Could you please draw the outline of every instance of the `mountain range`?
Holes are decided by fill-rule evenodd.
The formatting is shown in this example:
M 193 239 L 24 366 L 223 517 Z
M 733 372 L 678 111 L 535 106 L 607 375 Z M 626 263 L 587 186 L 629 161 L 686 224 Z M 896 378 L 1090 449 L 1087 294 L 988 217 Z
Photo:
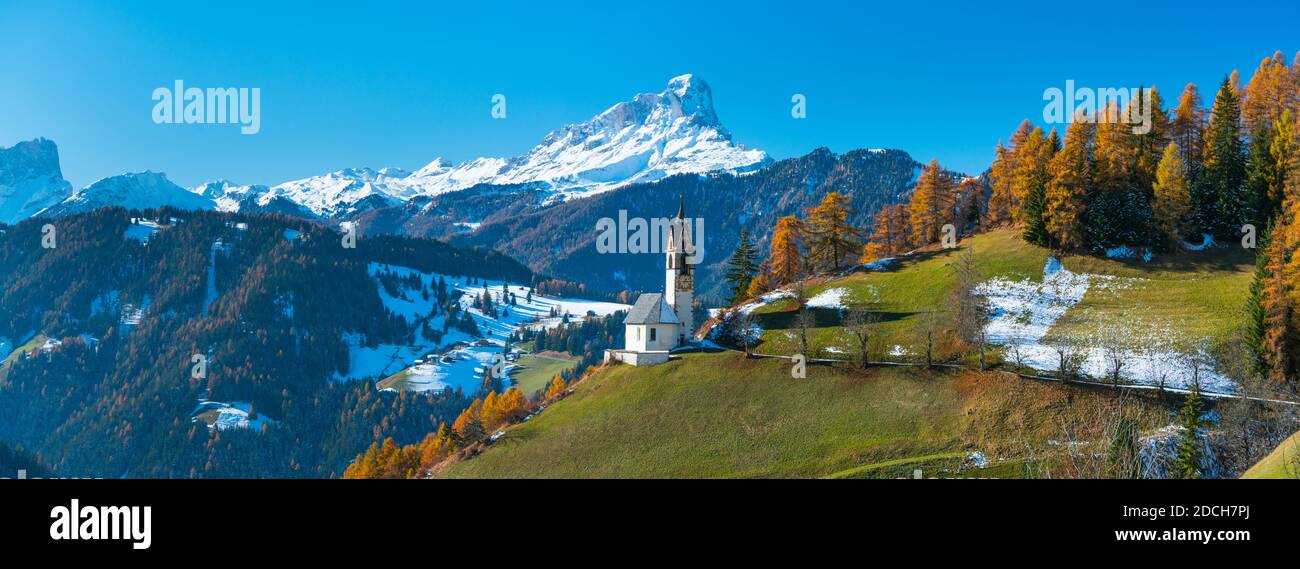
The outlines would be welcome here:
M 708 83 L 691 74 L 672 78 L 663 92 L 642 94 L 616 104 L 586 122 L 557 128 L 526 154 L 510 158 L 478 158 L 454 165 L 440 158 L 413 172 L 397 168 L 350 168 L 270 186 L 218 180 L 183 189 L 155 171 L 107 177 L 75 191 L 61 175 L 55 143 L 41 138 L 0 151 L 0 222 L 13 223 L 30 216 L 59 217 L 113 205 L 135 210 L 168 206 L 189 210 L 286 214 L 332 225 L 355 220 L 365 233 L 430 237 L 497 249 L 522 260 L 534 271 L 587 282 L 606 290 L 649 290 L 661 284 L 653 263 L 617 256 L 592 257 L 595 221 L 625 210 L 644 218 L 672 215 L 678 196 L 685 198 L 695 216 L 707 215 L 709 259 L 698 282 L 703 291 L 717 292 L 722 264 L 743 227 L 763 241 L 778 216 L 800 213 L 833 189 L 850 195 L 855 212 L 852 222 L 868 228 L 878 207 L 905 199 L 921 165 L 899 150 L 857 150 L 838 155 L 822 148 L 804 156 L 774 162 L 765 152 L 738 145 L 719 119 Z

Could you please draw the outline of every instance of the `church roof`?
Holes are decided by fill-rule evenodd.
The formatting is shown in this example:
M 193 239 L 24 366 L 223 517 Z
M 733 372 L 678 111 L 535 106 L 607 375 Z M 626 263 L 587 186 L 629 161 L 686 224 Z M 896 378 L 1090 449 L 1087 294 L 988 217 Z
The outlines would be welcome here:
M 639 296 L 625 319 L 625 324 L 643 324 L 680 323 L 670 305 L 664 301 L 662 293 L 647 293 Z

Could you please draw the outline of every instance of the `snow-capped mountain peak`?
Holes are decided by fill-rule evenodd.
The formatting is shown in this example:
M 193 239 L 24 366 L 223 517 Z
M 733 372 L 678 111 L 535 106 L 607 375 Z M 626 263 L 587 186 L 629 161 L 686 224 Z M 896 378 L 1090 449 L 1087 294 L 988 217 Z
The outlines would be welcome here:
M 603 191 L 638 182 L 646 182 L 681 173 L 700 173 L 719 170 L 742 171 L 754 170 L 769 162 L 766 153 L 737 146 L 716 115 L 711 88 L 700 78 L 688 74 L 672 78 L 662 92 L 641 94 L 612 106 L 586 122 L 563 126 L 549 133 L 527 154 L 511 158 L 482 157 L 455 164 L 440 157 L 411 173 L 395 168 L 351 168 L 281 184 L 270 189 L 272 195 L 295 202 L 320 217 L 334 217 L 398 203 L 417 196 L 433 196 L 482 184 L 527 185 L 552 191 L 557 199 Z
M 527 154 L 509 159 L 482 158 L 452 167 L 438 159 L 408 178 L 405 183 L 419 188 L 418 194 L 433 195 L 465 188 L 477 184 L 536 184 L 562 195 L 576 195 L 607 190 L 631 183 L 653 181 L 677 173 L 699 173 L 717 170 L 747 170 L 759 167 L 768 161 L 766 154 L 757 150 L 746 150 L 734 143 L 730 134 L 721 124 L 713 105 L 712 91 L 704 80 L 689 74 L 672 78 L 663 92 L 636 95 L 631 100 L 617 103 L 587 122 L 562 127 L 551 132 Z
M 40 203 L 41 207 L 16 210 L 23 217 L 48 206 L 47 213 L 79 211 L 93 204 L 150 207 L 165 205 L 228 211 L 272 211 L 310 217 L 345 217 L 371 209 L 389 207 L 420 196 L 433 196 L 481 185 L 522 185 L 550 192 L 552 201 L 609 190 L 633 183 L 654 181 L 675 174 L 755 170 L 770 162 L 765 153 L 735 144 L 715 112 L 711 88 L 699 77 L 688 74 L 672 78 L 662 92 L 641 94 L 613 105 L 586 122 L 567 125 L 550 132 L 526 154 L 511 158 L 482 157 L 454 164 L 439 157 L 413 173 L 399 168 L 349 168 L 271 186 L 235 184 L 226 180 L 217 180 L 176 194 L 177 187 L 159 173 L 130 174 L 106 179 L 80 190 L 59 204 L 67 189 Z M 17 207 L 10 204 L 31 199 L 5 200 L 5 178 L 0 177 L 0 222 Z M 0 153 L 0 176 L 5 173 L 3 159 Z
M 72 191 L 71 185 L 62 177 L 57 146 L 54 142 L 42 137 L 31 141 L 20 142 L 9 148 L 0 148 L 0 223 L 13 224 L 65 199 Z
M 138 173 L 130 173 L 101 179 L 79 190 L 64 200 L 44 210 L 39 214 L 54 217 L 88 211 L 107 206 L 119 206 L 131 209 L 143 209 L 169 206 L 192 210 L 208 210 L 216 208 L 212 199 L 185 189 L 171 182 L 163 173 L 147 171 Z

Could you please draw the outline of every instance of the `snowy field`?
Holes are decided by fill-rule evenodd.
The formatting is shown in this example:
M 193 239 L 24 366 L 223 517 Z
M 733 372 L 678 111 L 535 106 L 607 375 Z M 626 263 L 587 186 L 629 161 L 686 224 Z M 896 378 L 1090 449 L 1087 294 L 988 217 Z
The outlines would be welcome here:
M 847 288 L 839 287 L 827 289 L 807 300 L 806 306 L 810 308 L 817 308 L 840 309 L 844 307 L 844 296 L 850 292 Z
M 199 403 L 191 414 L 194 421 L 199 421 L 199 415 L 209 411 L 215 411 L 217 416 L 214 422 L 208 425 L 209 430 L 224 430 L 234 428 L 244 428 L 260 431 L 264 425 L 274 425 L 275 421 L 270 419 L 259 413 L 256 419 L 248 418 L 253 407 L 249 403 L 237 401 L 226 403 L 200 399 Z
M 450 290 L 461 291 L 460 305 L 473 319 L 489 345 L 483 346 L 472 345 L 479 339 L 454 329 L 449 329 L 440 342 L 434 342 L 417 332 L 417 343 L 411 346 L 382 344 L 373 348 L 363 346 L 362 338 L 356 334 L 345 334 L 344 340 L 349 346 L 350 369 L 346 376 L 336 375 L 336 380 L 368 378 L 384 378 L 406 370 L 406 389 L 424 391 L 461 387 L 468 394 L 476 392 L 482 383 L 484 369 L 498 356 L 502 356 L 506 339 L 514 332 L 525 326 L 558 327 L 566 314 L 572 320 L 579 320 L 591 312 L 599 317 L 630 309 L 626 304 L 575 299 L 535 296 L 528 301 L 530 287 L 499 281 L 482 281 L 470 286 L 467 278 L 427 273 L 401 266 L 373 263 L 367 268 L 378 284 L 379 275 L 386 272 L 403 277 L 418 276 L 422 285 L 432 290 L 440 277 Z M 432 312 L 437 301 L 433 294 L 427 301 L 417 288 L 398 291 L 396 296 L 390 294 L 381 286 L 377 286 L 379 297 L 387 309 L 413 323 Z M 475 295 L 485 294 L 484 282 L 488 283 L 486 290 L 498 311 L 498 318 L 491 318 L 472 306 Z M 517 305 L 510 305 L 502 298 L 506 289 L 515 296 Z M 430 327 L 440 330 L 443 316 L 439 315 L 430 321 Z M 513 363 L 506 363 L 506 374 L 513 368 Z M 459 343 L 467 344 L 452 350 L 447 349 Z M 552 310 L 559 315 L 551 318 Z
M 406 390 L 421 392 L 441 390 L 448 387 L 455 389 L 459 388 L 469 395 L 475 393 L 481 386 L 485 370 L 492 366 L 498 357 L 503 357 L 503 346 L 494 344 L 489 346 L 468 346 L 452 350 L 440 356 L 430 356 L 426 362 L 412 366 L 407 369 Z M 504 369 L 505 373 L 508 377 L 514 367 L 513 362 L 505 362 Z
M 1049 332 L 1061 317 L 1083 300 L 1085 293 L 1120 289 L 1131 285 L 1135 279 L 1073 272 L 1063 267 L 1056 257 L 1048 259 L 1040 284 L 1029 280 L 992 279 L 978 286 L 976 291 L 988 299 L 991 315 L 985 330 L 990 342 L 1006 346 L 1006 360 L 1015 361 L 1014 351 L 1018 350 L 1024 364 L 1039 371 L 1056 371 L 1060 369 L 1058 347 L 1069 349 L 1080 361 L 1080 373 L 1096 378 L 1108 378 L 1112 367 L 1112 354 L 1123 361 L 1119 376 L 1133 383 L 1153 385 L 1163 383 L 1169 387 L 1189 388 L 1198 381 L 1202 390 L 1225 393 L 1235 392 L 1236 386 L 1230 379 L 1214 372 L 1208 358 L 1203 354 L 1192 357 L 1169 345 L 1165 339 L 1169 334 L 1133 332 L 1131 322 L 1115 323 L 1104 338 L 1083 338 L 1072 341 L 1049 337 Z M 1199 370 L 1192 370 L 1195 359 L 1203 362 Z
M 157 222 L 145 220 L 133 220 L 133 222 L 124 232 L 124 238 L 135 240 L 144 244 L 148 243 L 150 239 L 161 227 Z

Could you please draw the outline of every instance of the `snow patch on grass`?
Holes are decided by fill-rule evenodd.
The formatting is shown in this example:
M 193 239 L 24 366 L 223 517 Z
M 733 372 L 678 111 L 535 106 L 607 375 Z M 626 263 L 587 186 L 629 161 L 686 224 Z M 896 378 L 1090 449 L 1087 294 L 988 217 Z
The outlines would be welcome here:
M 844 296 L 850 292 L 847 288 L 839 287 L 824 290 L 806 301 L 806 306 L 810 308 L 829 308 L 840 309 L 844 307 Z
M 159 223 L 152 221 L 136 219 L 124 232 L 124 238 L 135 240 L 146 245 L 150 239 L 161 227 Z
M 196 422 L 206 422 L 201 420 L 201 416 L 210 411 L 217 413 L 214 421 L 207 425 L 210 430 L 223 430 L 235 428 L 250 429 L 260 431 L 264 425 L 275 425 L 276 421 L 270 419 L 259 413 L 256 418 L 249 419 L 253 408 L 250 403 L 238 401 L 227 403 L 200 399 L 198 404 L 192 413 L 192 420 Z
M 756 300 L 737 309 L 743 314 L 748 314 L 759 308 L 780 300 L 787 298 L 792 298 L 795 296 L 790 291 L 780 290 L 776 290 L 759 296 Z
M 1129 286 L 1133 280 L 1109 275 L 1075 273 L 1064 268 L 1055 256 L 1047 260 L 1041 282 L 995 278 L 978 286 L 975 291 L 988 300 L 991 315 L 985 329 L 989 341 L 1007 347 L 1007 360 L 1014 363 L 1017 350 L 1023 364 L 1040 371 L 1055 372 L 1060 369 L 1062 350 L 1075 362 L 1079 373 L 1099 379 L 1112 377 L 1116 357 L 1122 362 L 1119 377 L 1127 382 L 1185 388 L 1198 384 L 1202 390 L 1230 393 L 1237 387 L 1231 380 L 1214 372 L 1205 353 L 1186 354 L 1167 344 L 1164 339 L 1173 335 L 1156 333 L 1140 336 L 1126 323 L 1117 323 L 1105 332 L 1105 337 L 1083 338 L 1048 338 L 1048 332 L 1066 312 L 1083 300 L 1089 290 L 1115 290 Z M 1194 368 L 1194 362 L 1205 362 Z
M 493 344 L 488 346 L 472 345 L 452 350 L 440 356 L 429 356 L 425 362 L 407 368 L 406 389 L 419 392 L 449 388 L 462 390 L 469 395 L 479 391 L 486 370 L 496 362 L 498 357 L 504 358 L 502 345 Z M 507 361 L 504 365 L 505 376 L 509 376 L 515 364 Z

